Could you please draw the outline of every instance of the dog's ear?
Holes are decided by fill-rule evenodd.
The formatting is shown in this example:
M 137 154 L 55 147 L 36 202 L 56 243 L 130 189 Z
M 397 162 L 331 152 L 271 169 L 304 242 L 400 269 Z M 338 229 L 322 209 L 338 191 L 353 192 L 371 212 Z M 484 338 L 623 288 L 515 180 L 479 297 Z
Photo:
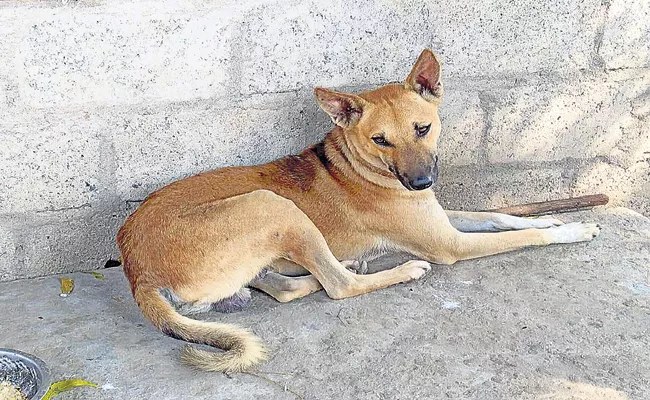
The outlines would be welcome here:
M 443 90 L 441 79 L 442 66 L 436 55 L 429 49 L 425 49 L 420 55 L 405 82 L 405 87 L 410 90 L 414 90 L 426 100 L 432 102 L 439 102 L 442 100 Z
M 363 113 L 363 107 L 365 102 L 361 97 L 351 94 L 342 93 L 319 87 L 314 89 L 314 94 L 319 105 L 331 118 L 334 123 L 339 126 L 345 128 L 351 127 L 359 121 Z

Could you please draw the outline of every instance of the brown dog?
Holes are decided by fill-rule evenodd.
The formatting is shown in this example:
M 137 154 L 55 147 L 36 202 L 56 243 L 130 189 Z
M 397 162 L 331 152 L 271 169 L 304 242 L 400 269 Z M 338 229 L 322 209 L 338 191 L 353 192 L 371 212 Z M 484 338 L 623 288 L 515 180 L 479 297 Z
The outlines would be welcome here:
M 430 187 L 438 177 L 437 142 L 441 127 L 437 109 L 442 97 L 441 66 L 433 51 L 423 51 L 404 84 L 392 84 L 358 95 L 340 93 L 318 87 L 315 91 L 316 100 L 336 125 L 323 141 L 297 154 L 260 166 L 229 168 L 205 172 L 173 183 L 151 194 L 126 221 L 117 238 L 131 290 L 144 315 L 162 332 L 173 337 L 226 350 L 218 353 L 187 347 L 182 360 L 205 370 L 233 372 L 247 369 L 262 360 L 266 354 L 258 338 L 238 326 L 195 320 L 182 315 L 214 309 L 228 310 L 238 308 L 250 298 L 246 286 L 257 287 L 283 303 L 323 289 L 334 299 L 351 297 L 422 277 L 433 263 L 447 264 L 531 246 L 587 241 L 598 235 L 598 225 L 578 223 L 564 225 L 555 219 L 525 219 L 494 213 L 444 212 Z M 409 261 L 390 270 L 367 275 L 356 274 L 347 269 L 352 263 L 338 260 L 365 260 L 396 250 L 409 252 L 422 260 Z

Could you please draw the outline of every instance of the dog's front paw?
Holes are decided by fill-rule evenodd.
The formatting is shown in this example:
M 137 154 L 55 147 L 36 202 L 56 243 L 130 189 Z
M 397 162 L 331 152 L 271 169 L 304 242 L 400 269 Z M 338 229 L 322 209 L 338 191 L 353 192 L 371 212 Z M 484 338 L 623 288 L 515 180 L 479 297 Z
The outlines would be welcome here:
M 431 266 L 429 262 L 421 260 L 410 260 L 403 264 L 398 267 L 399 270 L 404 272 L 408 278 L 407 280 L 415 280 L 419 279 L 425 275 L 431 268 Z
M 600 226 L 594 223 L 588 223 L 576 222 L 550 228 L 547 230 L 551 237 L 551 243 L 569 243 L 589 241 L 599 235 L 600 231 Z

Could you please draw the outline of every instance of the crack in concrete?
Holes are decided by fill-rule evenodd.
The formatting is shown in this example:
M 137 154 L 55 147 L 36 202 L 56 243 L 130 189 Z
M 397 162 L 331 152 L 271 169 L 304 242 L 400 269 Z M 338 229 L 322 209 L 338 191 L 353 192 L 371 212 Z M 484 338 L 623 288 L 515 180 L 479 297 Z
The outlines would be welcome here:
M 484 164 L 476 163 L 461 165 L 452 165 L 448 166 L 456 169 L 481 169 L 486 171 L 493 170 L 493 171 L 515 169 L 519 170 L 550 169 L 572 168 L 576 167 L 580 168 L 595 162 L 605 162 L 606 158 L 605 156 L 595 156 L 597 157 L 583 158 L 567 157 L 559 160 L 539 161 L 516 161 Z
M 617 67 L 615 68 L 607 68 L 603 69 L 607 72 L 610 72 L 626 70 L 642 70 L 646 68 L 628 67 Z
M 250 21 L 260 13 L 260 11 L 255 12 L 251 10 L 250 14 L 243 15 L 242 18 L 237 18 L 230 42 L 230 45 L 228 50 L 230 58 L 226 71 L 228 79 L 226 84 L 229 88 L 229 92 L 234 93 L 236 98 L 239 99 L 242 97 L 242 85 L 244 81 L 242 67 L 245 63 L 246 59 L 241 49 L 249 49 L 254 47 L 250 39 L 251 34 Z
M 305 87 L 297 87 L 299 88 L 274 91 L 254 92 L 248 92 L 241 98 L 245 98 L 248 96 L 254 96 L 258 95 L 261 96 L 268 95 L 289 94 L 295 94 L 308 89 Z
M 483 113 L 483 129 L 481 133 L 481 138 L 478 150 L 479 153 L 478 158 L 482 164 L 488 164 L 488 145 L 490 132 L 492 128 L 491 115 L 491 107 L 489 106 L 494 100 L 486 91 L 481 91 L 478 93 L 479 105 Z
M 61 208 L 57 209 L 51 209 L 35 210 L 34 212 L 38 214 L 39 213 L 60 212 L 62 211 L 77 210 L 85 208 L 90 208 L 93 206 L 89 203 L 85 203 L 78 206 L 74 206 Z
M 596 30 L 594 40 L 594 52 L 592 61 L 592 65 L 597 68 L 606 68 L 606 63 L 600 54 L 600 50 L 602 46 L 606 27 L 608 19 L 609 11 L 611 4 L 611 0 L 601 0 L 601 7 L 605 7 L 600 18 L 600 23 Z

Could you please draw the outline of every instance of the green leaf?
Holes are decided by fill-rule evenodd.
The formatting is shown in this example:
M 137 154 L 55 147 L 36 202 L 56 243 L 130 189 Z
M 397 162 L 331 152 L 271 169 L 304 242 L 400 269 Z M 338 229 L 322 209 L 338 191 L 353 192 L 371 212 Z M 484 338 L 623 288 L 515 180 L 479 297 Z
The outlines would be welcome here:
M 102 280 L 104 279 L 104 275 L 98 272 L 92 271 L 87 271 L 83 273 L 94 275 L 93 276 L 97 279 Z
M 76 387 L 85 386 L 89 386 L 95 388 L 100 388 L 96 384 L 91 382 L 79 379 L 69 379 L 71 380 L 60 381 L 53 383 L 49 388 L 42 400 L 50 400 L 59 394 L 70 390 Z

